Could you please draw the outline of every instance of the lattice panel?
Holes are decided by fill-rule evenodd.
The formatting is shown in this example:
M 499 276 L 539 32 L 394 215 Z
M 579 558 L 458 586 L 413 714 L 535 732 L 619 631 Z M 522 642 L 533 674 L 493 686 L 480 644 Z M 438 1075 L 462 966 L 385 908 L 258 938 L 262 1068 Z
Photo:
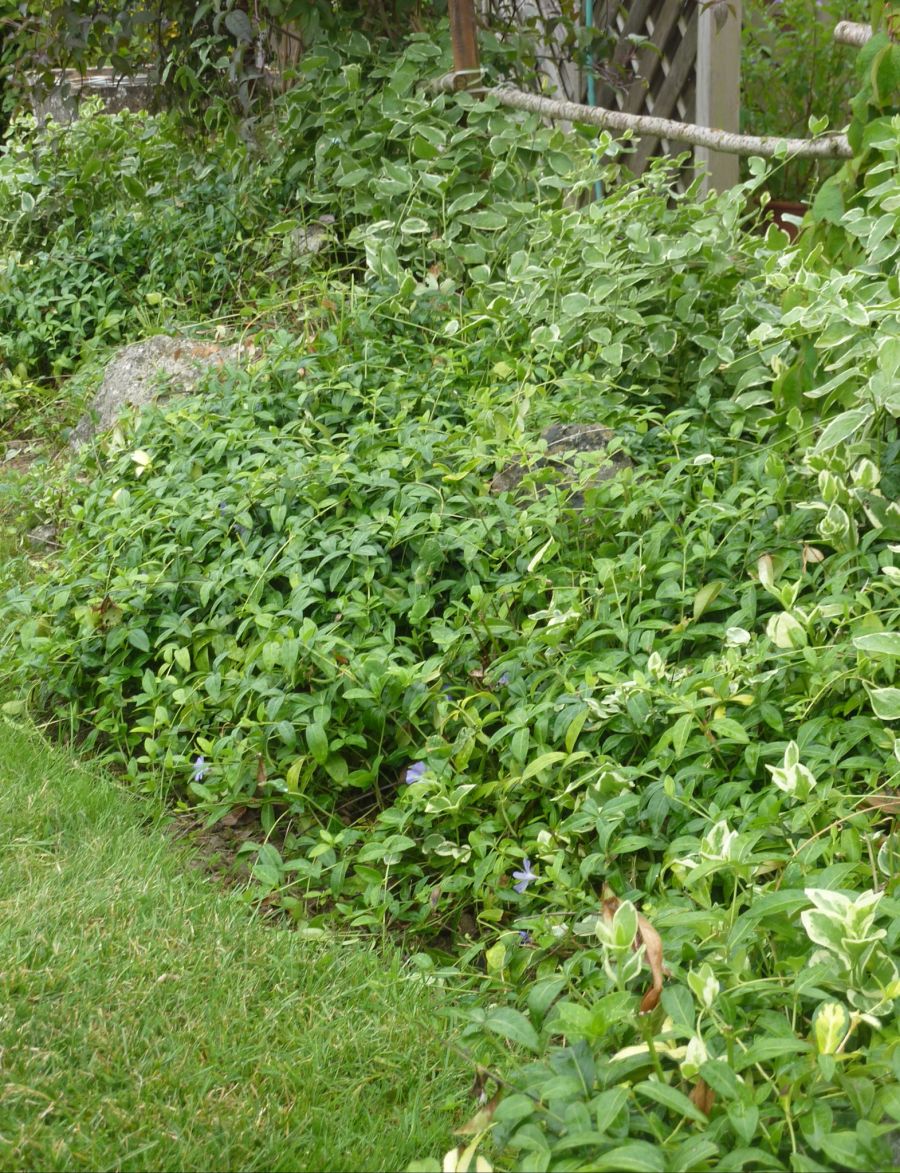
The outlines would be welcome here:
M 698 12 L 698 0 L 632 0 L 628 8 L 614 0 L 607 0 L 596 11 L 598 26 L 603 20 L 617 41 L 612 57 L 600 70 L 602 84 L 598 86 L 598 105 L 635 114 L 644 114 L 690 122 L 695 121 L 695 102 Z M 665 154 L 680 154 L 684 145 L 648 137 L 639 139 L 628 166 L 640 175 L 651 157 Z M 648 43 L 636 46 L 628 38 L 635 35 L 648 38 Z

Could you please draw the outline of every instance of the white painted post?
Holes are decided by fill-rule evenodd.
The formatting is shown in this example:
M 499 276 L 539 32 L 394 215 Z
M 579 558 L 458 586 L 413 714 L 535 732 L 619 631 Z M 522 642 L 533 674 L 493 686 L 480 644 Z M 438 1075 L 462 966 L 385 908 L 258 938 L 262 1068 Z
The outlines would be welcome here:
M 698 45 L 696 67 L 695 115 L 697 124 L 734 133 L 739 132 L 740 93 L 741 0 L 699 0 Z M 704 193 L 714 189 L 720 191 L 737 184 L 739 180 L 739 160 L 737 156 L 714 151 L 704 147 L 696 147 L 694 153 L 695 167 L 705 172 L 701 187 Z

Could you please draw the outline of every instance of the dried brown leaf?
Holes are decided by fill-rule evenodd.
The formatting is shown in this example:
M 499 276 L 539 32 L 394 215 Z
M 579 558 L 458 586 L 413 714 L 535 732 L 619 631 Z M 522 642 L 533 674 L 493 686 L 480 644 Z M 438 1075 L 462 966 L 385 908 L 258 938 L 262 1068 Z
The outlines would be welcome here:
M 702 1078 L 700 1078 L 690 1093 L 689 1098 L 696 1107 L 705 1114 L 709 1115 L 714 1104 L 715 1100 L 715 1094 Z
M 805 573 L 808 564 L 817 564 L 823 562 L 825 557 L 824 552 L 817 548 L 804 544 L 802 551 L 802 572 Z
M 502 1097 L 502 1091 L 498 1090 L 494 1096 L 468 1121 L 459 1128 L 453 1131 L 455 1136 L 473 1136 L 484 1132 L 490 1125 L 495 1111 Z
M 873 809 L 879 810 L 887 814 L 896 814 L 900 813 L 900 795 L 893 793 L 866 795 L 862 800 L 863 805 Z
M 664 980 L 663 951 L 663 944 L 659 934 L 643 914 L 638 913 L 638 931 L 644 945 L 646 958 L 651 970 L 653 981 L 652 987 L 647 992 L 641 1002 L 640 1007 L 641 1012 L 648 1012 L 657 1006 L 662 992 Z
M 247 808 L 243 806 L 239 806 L 234 808 L 223 816 L 219 821 L 220 825 L 226 827 L 234 827 L 243 819 L 247 812 Z
M 774 563 L 770 554 L 763 554 L 758 558 L 757 565 L 757 569 L 760 583 L 766 587 L 771 587 L 774 582 Z
M 470 1096 L 480 1105 L 484 1105 L 487 1101 L 487 1095 L 485 1090 L 485 1086 L 488 1079 L 492 1078 L 491 1073 L 489 1069 L 479 1064 L 476 1068 L 473 1084 L 470 1090 Z

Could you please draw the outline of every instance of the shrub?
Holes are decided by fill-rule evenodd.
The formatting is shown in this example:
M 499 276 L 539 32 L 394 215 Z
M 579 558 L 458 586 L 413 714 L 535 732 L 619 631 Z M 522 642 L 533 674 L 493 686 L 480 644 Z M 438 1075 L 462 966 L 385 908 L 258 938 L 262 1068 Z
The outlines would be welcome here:
M 501 1162 L 526 1168 L 879 1168 L 897 1106 L 896 813 L 900 569 L 897 564 L 896 126 L 887 117 L 866 140 L 865 197 L 837 218 L 857 244 L 842 269 L 823 248 L 744 234 L 744 202 L 767 177 L 756 162 L 752 185 L 699 204 L 672 195 L 663 166 L 590 207 L 576 206 L 580 188 L 594 179 L 577 148 L 555 154 L 539 184 L 526 167 L 532 134 L 552 153 L 558 140 L 532 122 L 446 98 L 430 106 L 412 92 L 417 43 L 390 68 L 380 102 L 367 100 L 353 45 L 341 89 L 334 60 L 323 65 L 323 92 L 346 97 L 324 114 L 306 94 L 285 101 L 289 138 L 262 173 L 291 208 L 284 234 L 316 208 L 331 212 L 345 268 L 325 298 L 260 334 L 257 362 L 211 375 L 196 396 L 158 408 L 81 458 L 68 508 L 60 564 L 3 598 L 3 667 L 19 692 L 6 711 L 32 710 L 104 748 L 139 785 L 166 779 L 217 818 L 233 807 L 257 809 L 268 840 L 252 847 L 252 894 L 277 899 L 300 920 L 413 929 L 424 950 L 409 962 L 424 978 L 474 990 L 466 1029 L 480 1061 L 499 1065 L 514 1091 L 470 1124 L 474 1136 L 492 1126 Z M 564 419 L 607 424 L 632 463 L 613 479 L 592 485 L 590 459 L 570 487 L 537 463 L 541 428 Z M 511 457 L 533 462 L 519 495 L 488 493 L 490 476 Z M 458 130 L 432 144 L 432 126 L 446 116 Z M 462 198 L 484 168 L 477 209 Z

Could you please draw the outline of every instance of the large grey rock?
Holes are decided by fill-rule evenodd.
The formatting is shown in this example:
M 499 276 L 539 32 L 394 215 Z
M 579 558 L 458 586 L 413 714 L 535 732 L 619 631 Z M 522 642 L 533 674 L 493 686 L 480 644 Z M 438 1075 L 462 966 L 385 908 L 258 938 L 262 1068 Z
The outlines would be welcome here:
M 554 424 L 540 435 L 547 448 L 533 460 L 509 464 L 494 476 L 490 486 L 492 492 L 497 493 L 515 491 L 527 473 L 549 467 L 561 474 L 556 483 L 569 486 L 580 481 L 577 456 L 581 453 L 598 453 L 606 456 L 598 465 L 584 488 L 589 488 L 612 478 L 625 468 L 631 467 L 631 460 L 621 452 L 608 453 L 609 444 L 615 435 L 610 429 L 595 423 Z M 583 491 L 570 495 L 568 504 L 574 508 L 581 508 L 584 504 Z
M 136 410 L 164 396 L 190 393 L 200 375 L 210 368 L 238 359 L 242 348 L 238 345 L 226 346 L 163 335 L 159 335 L 121 348 L 107 365 L 101 385 L 88 410 L 72 432 L 71 443 L 77 447 L 113 427 L 125 409 Z

